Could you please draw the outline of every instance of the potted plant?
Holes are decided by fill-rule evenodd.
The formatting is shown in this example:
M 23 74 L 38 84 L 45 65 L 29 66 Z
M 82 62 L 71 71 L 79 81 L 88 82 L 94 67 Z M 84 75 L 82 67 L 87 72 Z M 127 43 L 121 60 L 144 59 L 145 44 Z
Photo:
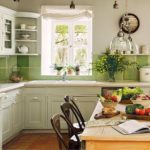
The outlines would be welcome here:
M 57 71 L 57 75 L 61 75 L 61 71 L 63 68 L 64 67 L 56 64 L 54 66 L 55 71 L 56 69 Z
M 98 72 L 102 73 L 107 72 L 109 77 L 109 81 L 115 81 L 115 75 L 117 72 L 121 72 L 126 70 L 129 65 L 135 64 L 137 63 L 133 62 L 129 63 L 125 58 L 124 56 L 117 52 L 113 53 L 115 54 L 110 54 L 110 50 L 108 48 L 105 53 L 97 59 L 93 65 L 93 69 L 97 71 Z
M 80 70 L 80 66 L 78 65 L 76 65 L 74 69 L 77 76 L 78 75 L 79 75 Z
M 67 74 L 71 75 L 73 73 L 74 69 L 74 67 L 70 65 L 68 66 L 67 67 Z

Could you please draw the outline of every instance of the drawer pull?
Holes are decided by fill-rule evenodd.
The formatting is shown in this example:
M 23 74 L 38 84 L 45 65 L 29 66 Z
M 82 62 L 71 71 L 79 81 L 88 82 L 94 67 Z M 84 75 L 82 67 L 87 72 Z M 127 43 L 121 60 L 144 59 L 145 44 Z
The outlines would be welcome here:
M 38 97 L 33 97 L 33 100 L 38 100 Z

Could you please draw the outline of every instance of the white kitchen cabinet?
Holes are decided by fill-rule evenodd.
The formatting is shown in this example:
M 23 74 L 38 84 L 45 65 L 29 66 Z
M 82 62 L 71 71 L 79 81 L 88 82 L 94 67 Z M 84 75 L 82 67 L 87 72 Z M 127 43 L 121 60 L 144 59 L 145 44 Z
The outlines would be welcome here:
M 12 124 L 13 132 L 12 130 L 13 133 L 12 134 L 14 135 L 19 132 L 23 129 L 23 111 L 24 113 L 23 106 L 23 102 L 20 95 L 17 95 L 15 100 L 12 105 L 12 116 L 13 114 L 12 118 L 12 122 L 13 120 Z
M 55 114 L 59 114 L 57 113 L 62 114 L 62 112 L 60 106 L 64 101 L 63 100 L 61 97 L 49 97 L 48 102 L 48 129 L 52 129 L 52 124 L 51 126 L 50 118 Z M 61 121 L 61 129 L 67 129 L 66 123 L 62 120 Z
M 75 103 L 76 103 L 79 108 L 79 109 L 81 112 L 86 122 L 87 121 L 90 119 L 90 118 L 96 105 L 97 101 L 97 98 L 95 93 L 95 97 L 87 97 L 89 96 L 81 97 L 76 97 Z
M 7 95 L 5 99 L 4 98 L 5 103 L 2 103 L 2 140 L 4 141 L 8 139 L 12 136 L 12 108 L 11 106 L 12 102 Z
M 5 94 L 6 93 L 0 93 L 0 150 L 2 149 L 2 105 L 1 107 L 2 103 L 2 99 L 4 98 Z
M 22 130 L 23 118 L 23 114 L 22 116 L 23 111 L 22 106 L 22 101 L 21 97 L 18 96 L 20 95 L 18 95 L 20 91 L 18 90 L 14 90 L 7 92 L 5 97 L 2 101 L 2 116 L 3 114 L 2 121 L 2 138 L 3 142 L 4 142 L 15 135 L 16 134 L 20 131 Z
M 48 97 L 48 127 L 51 128 L 52 128 L 50 123 L 49 122 L 50 118 L 55 114 L 60 113 L 62 113 L 60 106 L 61 104 L 65 102 L 64 100 L 64 96 L 68 95 L 71 96 L 78 96 L 74 98 L 76 98 L 76 102 L 82 114 L 86 121 L 88 121 L 95 107 L 97 99 L 96 95 L 100 92 L 100 91 L 99 87 L 64 87 L 51 87 L 53 88 L 49 88 Z M 62 129 L 67 129 L 67 127 L 65 123 L 62 123 Z M 94 97 L 89 97 L 92 95 Z M 73 120 L 75 119 L 73 118 L 72 118 Z M 84 97 L 81 97 L 82 96 Z
M 18 47 L 20 47 L 24 45 L 28 50 L 27 54 L 37 54 L 39 53 L 38 49 L 39 50 L 38 40 L 39 34 L 38 30 L 39 26 L 39 19 L 38 19 L 40 15 L 36 13 L 26 12 L 17 12 L 16 14 L 16 18 L 15 33 L 16 49 L 16 53 L 25 54 L 27 53 L 20 52 Z M 28 36 L 29 37 L 24 37 L 24 36 Z
M 14 32 L 15 26 L 14 28 L 15 22 L 15 15 L 14 17 L 15 11 L 9 9 L 4 7 L 0 6 L 0 25 L 1 23 L 0 28 L 0 40 L 1 38 L 0 47 L 0 55 L 7 55 L 14 54 L 15 52 L 15 30 Z
M 53 115 L 59 113 L 63 114 L 62 113 L 60 106 L 61 104 L 65 102 L 63 97 L 67 95 L 72 96 L 76 96 L 85 95 L 85 97 L 77 97 L 77 101 L 76 102 L 80 109 L 86 121 L 89 119 L 95 106 L 97 98 L 95 97 L 88 97 L 88 95 L 96 95 L 101 92 L 99 87 L 93 87 L 83 86 L 85 87 L 69 86 L 63 87 L 51 86 L 53 87 L 49 87 L 39 88 L 41 87 L 35 88 L 24 88 L 22 92 L 23 98 L 24 96 L 25 108 L 25 125 L 24 129 L 52 129 L 51 122 L 50 124 L 50 119 Z M 67 129 L 67 128 L 66 124 L 62 122 L 62 127 L 63 129 Z
M 27 129 L 42 129 L 46 128 L 46 120 L 47 122 L 46 118 L 47 114 L 46 113 L 46 97 L 43 95 L 36 93 L 38 94 L 29 94 L 26 96 L 24 96 L 25 108 L 25 114 L 24 118 L 25 120 L 25 124 L 24 128 Z

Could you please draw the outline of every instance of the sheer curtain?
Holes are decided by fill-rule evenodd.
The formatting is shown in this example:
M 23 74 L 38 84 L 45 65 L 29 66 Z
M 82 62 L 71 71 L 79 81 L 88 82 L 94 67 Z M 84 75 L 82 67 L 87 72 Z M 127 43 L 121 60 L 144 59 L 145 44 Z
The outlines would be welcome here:
M 84 18 L 89 18 L 90 20 L 93 16 L 92 11 L 92 7 L 90 6 L 76 6 L 76 9 L 70 9 L 69 6 L 42 6 L 41 9 L 41 35 L 42 39 L 41 54 L 41 74 L 44 75 L 49 75 L 51 74 L 50 67 L 52 67 L 51 60 L 53 56 L 52 52 L 53 48 L 51 43 L 52 41 L 52 21 L 55 20 L 76 20 Z
M 41 15 L 44 17 L 49 17 L 53 19 L 77 19 L 82 17 L 91 18 L 92 16 L 92 8 L 89 6 L 76 6 L 76 9 L 70 9 L 69 6 L 42 6 L 41 11 Z

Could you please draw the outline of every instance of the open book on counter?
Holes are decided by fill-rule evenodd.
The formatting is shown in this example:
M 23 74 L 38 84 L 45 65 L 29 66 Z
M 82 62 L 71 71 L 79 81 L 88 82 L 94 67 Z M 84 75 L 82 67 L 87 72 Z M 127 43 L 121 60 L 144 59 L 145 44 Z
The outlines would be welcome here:
M 127 121 L 116 126 L 112 126 L 113 128 L 123 134 L 128 134 L 143 133 L 150 132 L 150 126 L 149 128 L 150 122 L 140 122 L 136 120 L 127 120 Z

